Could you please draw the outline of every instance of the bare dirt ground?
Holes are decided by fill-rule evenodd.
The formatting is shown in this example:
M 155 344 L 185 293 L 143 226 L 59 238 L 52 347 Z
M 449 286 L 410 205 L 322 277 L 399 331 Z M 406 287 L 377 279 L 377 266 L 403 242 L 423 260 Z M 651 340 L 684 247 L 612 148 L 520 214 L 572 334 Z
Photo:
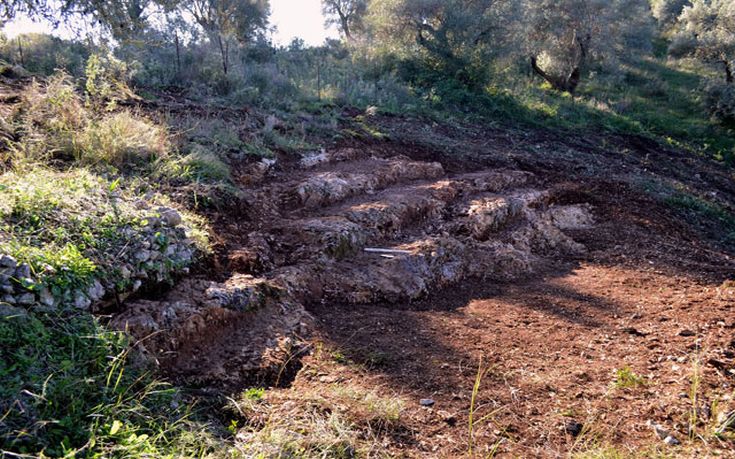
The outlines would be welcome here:
M 709 244 L 702 236 L 644 193 L 632 191 L 629 180 L 615 180 L 617 173 L 627 178 L 646 169 L 614 158 L 596 158 L 608 167 L 604 174 L 592 160 L 585 174 L 571 172 L 584 157 L 560 164 L 552 155 L 541 158 L 520 154 L 524 160 L 538 162 L 526 169 L 545 177 L 561 203 L 592 202 L 597 223 L 594 228 L 574 232 L 575 238 L 589 249 L 583 257 L 556 256 L 539 272 L 511 282 L 472 280 L 434 294 L 422 301 L 359 306 L 331 303 L 310 309 L 318 320 L 319 337 L 335 351 L 309 363 L 316 370 L 296 379 L 290 391 L 327 382 L 372 387 L 407 398 L 406 435 L 392 443 L 393 455 L 415 457 L 458 457 L 468 455 L 470 440 L 468 419 L 479 365 L 487 370 L 478 392 L 476 419 L 484 419 L 473 431 L 474 453 L 483 458 L 490 453 L 503 457 L 561 457 L 612 446 L 635 457 L 665 455 L 669 457 L 734 457 L 733 443 L 712 437 L 712 427 L 735 407 L 733 399 L 735 378 L 735 290 L 729 280 L 735 274 L 731 248 Z M 658 437 L 649 422 L 663 425 L 685 446 L 668 447 Z M 646 172 L 666 179 L 686 176 L 666 158 L 657 165 L 665 171 Z M 614 382 L 624 367 L 642 379 L 628 387 Z M 431 408 L 420 407 L 421 398 L 436 401 Z M 690 177 L 697 180 L 701 172 L 689 170 Z M 732 193 L 731 184 L 719 193 Z M 648 151 L 644 160 L 655 164 Z
M 377 117 L 370 122 L 390 140 L 343 139 L 301 159 L 283 155 L 275 165 L 266 162 L 235 165 L 244 198 L 237 210 L 212 214 L 220 245 L 213 271 L 186 280 L 164 295 L 130 301 L 112 322 L 146 340 L 144 348 L 176 382 L 233 395 L 249 387 L 269 386 L 259 416 L 243 414 L 235 443 L 248 443 L 269 418 L 290 419 L 303 414 L 306 393 L 325 397 L 344 386 L 400 402 L 400 419 L 361 430 L 358 443 L 370 445 L 358 453 L 371 457 L 628 457 L 735 457 L 733 441 L 713 435 L 735 408 L 735 249 L 715 220 L 687 218 L 657 197 L 665 189 L 704 195 L 730 213 L 735 202 L 733 174 L 720 165 L 638 138 L 558 136 L 548 132 L 474 125 L 454 126 L 407 118 Z M 681 445 L 666 445 L 650 424 L 663 426 Z M 360 411 L 337 400 L 319 413 Z M 357 453 L 349 448 L 323 457 L 350 457 Z M 593 455 L 609 447 L 608 456 Z
M 589 445 L 608 444 L 654 451 L 660 441 L 646 422 L 650 420 L 668 426 L 685 442 L 690 419 L 692 379 L 698 372 L 702 379 L 697 406 L 704 425 L 697 427 L 703 434 L 717 414 L 706 411 L 716 398 L 732 410 L 735 321 L 733 317 L 735 290 L 721 287 L 720 280 L 707 281 L 671 270 L 659 257 L 633 258 L 628 244 L 616 248 L 594 250 L 586 261 L 560 263 L 563 267 L 525 281 L 501 284 L 470 283 L 421 303 L 409 305 L 385 305 L 356 308 L 333 305 L 315 310 L 325 341 L 351 359 L 359 369 L 339 367 L 329 369 L 342 380 L 351 380 L 400 393 L 410 401 L 408 424 L 415 435 L 398 450 L 412 457 L 460 457 L 468 451 L 468 418 L 472 391 L 480 361 L 489 369 L 479 392 L 478 417 L 492 415 L 475 430 L 476 451 L 490 452 L 500 441 L 499 457 L 565 457 L 571 450 L 584 451 Z M 703 457 L 719 449 L 723 457 L 732 457 L 732 444 L 709 439 L 707 448 L 694 443 L 693 449 L 667 451 L 677 457 Z M 646 380 L 639 387 L 615 388 L 615 371 L 627 367 Z M 585 432 L 581 440 L 565 430 L 570 423 L 581 423 Z M 422 398 L 433 398 L 437 404 L 429 409 L 418 406 Z M 297 379 L 295 386 L 315 382 Z M 623 257 L 628 263 L 609 262 Z

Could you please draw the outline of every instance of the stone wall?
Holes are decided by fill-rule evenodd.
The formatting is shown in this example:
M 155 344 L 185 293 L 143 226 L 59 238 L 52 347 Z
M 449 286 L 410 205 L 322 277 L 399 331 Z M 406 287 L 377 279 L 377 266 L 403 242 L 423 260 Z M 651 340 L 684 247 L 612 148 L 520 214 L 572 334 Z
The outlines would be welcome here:
M 48 280 L 54 277 L 55 269 L 49 265 L 32 267 L 29 263 L 22 262 L 7 254 L 0 253 L 0 304 L 17 307 L 50 309 L 71 306 L 83 310 L 89 310 L 103 299 L 129 295 L 144 286 L 171 281 L 176 275 L 185 274 L 194 259 L 196 250 L 193 243 L 187 236 L 187 229 L 178 211 L 167 207 L 151 209 L 142 229 L 129 227 L 121 230 L 121 235 L 127 242 L 125 249 L 117 254 L 107 254 L 113 261 L 92 259 L 98 264 L 93 278 L 83 286 L 77 286 L 64 289 L 49 289 Z

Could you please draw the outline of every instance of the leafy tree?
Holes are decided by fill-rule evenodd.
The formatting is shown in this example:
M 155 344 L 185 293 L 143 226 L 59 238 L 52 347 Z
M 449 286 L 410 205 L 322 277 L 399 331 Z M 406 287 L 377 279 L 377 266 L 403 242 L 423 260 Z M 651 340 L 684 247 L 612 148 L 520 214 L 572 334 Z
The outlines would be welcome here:
M 32 72 L 50 75 L 58 69 L 62 69 L 74 75 L 78 76 L 82 74 L 89 51 L 85 45 L 79 42 L 66 40 L 47 34 L 30 33 L 20 35 L 11 40 L 0 40 L 0 58 L 7 61 L 20 63 L 23 67 Z M 22 51 L 22 63 L 20 54 Z
M 148 18 L 156 8 L 171 9 L 179 0 L 60 0 L 55 1 L 43 0 L 0 0 L 0 19 L 10 20 L 19 14 L 25 14 L 32 17 L 41 17 L 55 24 L 63 22 L 73 23 L 86 19 L 91 19 L 111 33 L 114 38 L 120 41 L 125 41 L 137 36 L 148 26 Z
M 505 27 L 509 22 L 508 15 L 513 4 L 512 0 L 372 0 L 369 6 L 367 20 L 372 38 L 384 52 L 408 63 L 416 64 L 438 76 L 451 78 L 468 86 L 477 86 L 485 81 L 488 71 L 488 64 L 492 54 L 499 49 L 509 36 Z
M 352 39 L 354 32 L 362 27 L 362 22 L 367 9 L 367 0 L 322 0 L 322 11 L 326 18 L 326 25 L 338 25 L 343 35 L 348 39 Z
M 726 83 L 731 84 L 735 81 L 734 69 L 735 57 L 735 3 L 731 0 L 694 0 L 692 5 L 685 8 L 680 18 L 682 29 L 675 38 L 670 48 L 670 53 L 676 57 L 695 57 L 707 63 L 722 65 Z
M 618 57 L 628 56 L 640 49 L 649 49 L 652 35 L 652 18 L 648 2 L 644 0 L 528 0 L 524 2 L 523 37 L 533 70 L 555 89 L 572 93 L 577 89 L 586 68 L 595 63 L 613 64 Z
M 160 4 L 153 0 L 76 0 L 76 10 L 84 16 L 91 17 L 110 32 L 115 39 L 122 41 L 127 41 L 138 37 L 148 26 L 148 18 L 152 13 L 154 8 Z
M 664 31 L 668 31 L 677 25 L 679 16 L 681 15 L 685 7 L 691 5 L 691 0 L 652 0 L 651 5 L 652 12 L 659 25 Z
M 270 10 L 269 0 L 188 0 L 182 5 L 190 14 L 218 48 L 221 58 L 223 72 L 227 74 L 230 67 L 230 49 L 233 43 L 244 43 L 267 27 Z
M 17 14 L 46 15 L 49 11 L 48 2 L 45 0 L 0 0 L 0 26 L 5 21 L 13 19 Z

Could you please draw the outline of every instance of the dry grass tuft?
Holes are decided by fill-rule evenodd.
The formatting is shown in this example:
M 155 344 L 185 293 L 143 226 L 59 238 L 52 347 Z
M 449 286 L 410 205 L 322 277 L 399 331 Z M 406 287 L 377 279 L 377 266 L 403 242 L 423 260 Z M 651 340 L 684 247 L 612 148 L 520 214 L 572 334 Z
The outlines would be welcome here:
M 235 402 L 236 410 L 248 420 L 248 424 L 237 432 L 237 447 L 247 457 L 253 456 L 266 458 L 285 457 L 321 457 L 340 458 L 367 457 L 378 451 L 384 451 L 390 437 L 401 435 L 404 430 L 401 420 L 404 408 L 404 402 L 396 397 L 383 397 L 373 390 L 366 390 L 349 382 L 310 389 L 300 388 L 299 392 L 291 391 L 266 393 L 262 399 L 255 401 L 246 396 Z
M 118 167 L 122 167 L 128 164 L 146 162 L 166 156 L 169 145 L 166 130 L 146 119 L 137 117 L 126 111 L 122 111 L 89 123 L 80 136 L 80 148 L 79 159 L 83 162 L 93 164 L 99 163 L 108 164 Z

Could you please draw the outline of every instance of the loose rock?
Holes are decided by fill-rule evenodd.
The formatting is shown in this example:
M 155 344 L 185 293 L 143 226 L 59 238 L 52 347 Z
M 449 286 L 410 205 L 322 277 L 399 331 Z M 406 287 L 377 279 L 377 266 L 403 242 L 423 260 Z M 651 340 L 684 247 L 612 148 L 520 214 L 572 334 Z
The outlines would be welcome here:
M 91 300 L 82 292 L 76 292 L 74 299 L 74 307 L 78 309 L 82 309 L 84 310 L 88 309 L 91 305 Z
M 28 293 L 21 295 L 17 298 L 17 302 L 18 304 L 26 306 L 31 305 L 35 302 L 35 295 L 31 293 Z
M 568 420 L 564 427 L 565 432 L 571 436 L 576 437 L 582 432 L 583 428 L 583 424 L 580 423 L 574 420 Z
M 18 267 L 15 273 L 15 277 L 20 279 L 21 278 L 30 278 L 31 276 L 31 269 L 29 265 L 25 263 L 24 263 Z
M 163 222 L 169 226 L 176 226 L 182 223 L 182 218 L 178 211 L 174 209 L 167 207 L 159 207 L 158 212 Z
M 53 307 L 54 306 L 56 301 L 50 291 L 46 288 L 45 288 L 43 289 L 42 289 L 39 295 L 39 302 L 44 305 L 49 307 Z
M 17 267 L 17 260 L 14 258 L 8 255 L 0 255 L 0 267 L 13 268 Z
M 680 444 L 680 441 L 673 436 L 671 434 L 664 439 L 664 443 L 670 446 L 675 446 Z

